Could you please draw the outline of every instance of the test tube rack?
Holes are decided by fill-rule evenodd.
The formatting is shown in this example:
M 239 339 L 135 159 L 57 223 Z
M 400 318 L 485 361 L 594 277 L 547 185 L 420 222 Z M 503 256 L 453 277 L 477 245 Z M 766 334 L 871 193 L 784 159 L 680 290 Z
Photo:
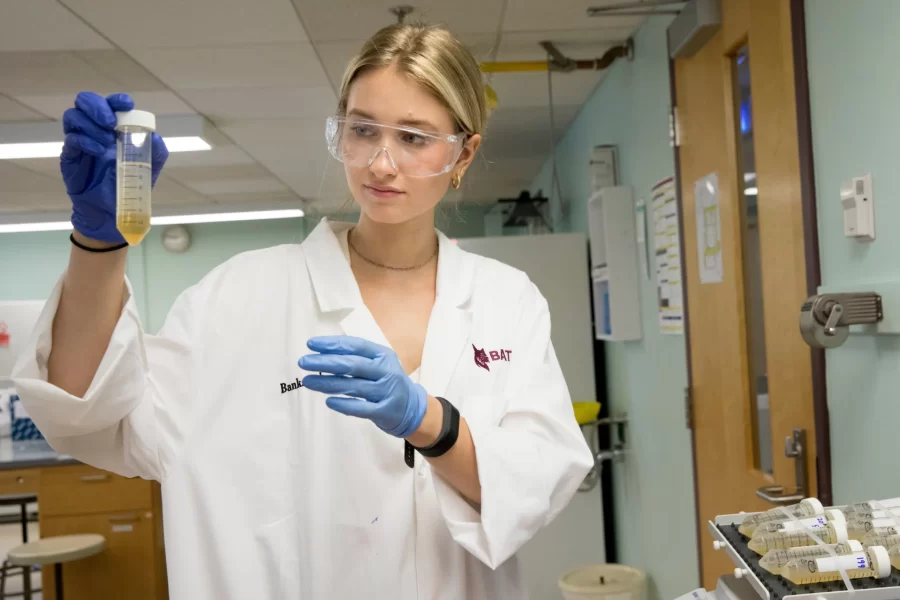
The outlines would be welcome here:
M 708 523 L 716 548 L 726 553 L 736 566 L 735 575 L 748 581 L 761 600 L 851 600 L 900 600 L 900 571 L 893 569 L 890 576 L 881 580 L 871 579 L 860 579 L 851 581 L 855 591 L 851 593 L 845 587 L 843 581 L 799 586 L 767 571 L 758 565 L 761 557 L 747 546 L 748 539 L 739 532 L 738 527 L 749 514 L 720 515 Z

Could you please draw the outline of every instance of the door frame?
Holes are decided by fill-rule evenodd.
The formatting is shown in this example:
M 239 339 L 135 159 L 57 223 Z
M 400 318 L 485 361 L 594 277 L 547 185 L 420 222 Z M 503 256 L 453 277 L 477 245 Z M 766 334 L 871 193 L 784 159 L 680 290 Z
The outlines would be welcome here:
M 817 294 L 821 281 L 813 146 L 807 58 L 805 0 L 790 0 L 790 6 L 798 138 L 802 214 L 803 214 L 807 293 L 811 296 Z M 826 358 L 824 349 L 810 348 L 816 447 L 817 496 L 827 507 L 833 503 L 829 413 L 827 401 Z M 692 469 L 694 480 L 694 499 L 696 530 L 696 547 L 699 581 L 703 581 L 703 562 L 701 553 L 702 533 L 706 526 L 700 515 L 696 441 L 693 426 L 692 407 L 686 396 L 685 406 L 686 424 L 691 433 Z M 684 337 L 686 351 L 687 393 L 693 386 L 690 328 L 688 305 L 690 301 L 685 292 L 683 301 Z M 676 203 L 679 215 L 684 215 L 682 192 L 680 149 L 677 141 L 672 144 L 675 176 Z M 668 64 L 670 103 L 673 113 L 677 115 L 677 89 L 674 58 L 669 57 Z M 680 258 L 682 265 L 688 260 L 684 239 L 684 218 L 679 220 Z M 673 139 L 677 139 L 677 122 L 673 121 Z

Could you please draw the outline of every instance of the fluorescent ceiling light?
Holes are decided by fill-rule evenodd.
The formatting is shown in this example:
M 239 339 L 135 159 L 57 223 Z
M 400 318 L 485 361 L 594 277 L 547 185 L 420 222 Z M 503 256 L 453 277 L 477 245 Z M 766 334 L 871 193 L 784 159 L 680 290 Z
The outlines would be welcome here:
M 151 225 L 160 225 L 204 223 L 244 221 L 295 218 L 303 217 L 305 213 L 300 209 L 283 209 L 279 210 L 255 211 L 238 212 L 195 214 L 151 217 Z
M 204 151 L 211 150 L 210 144 L 205 141 L 200 137 L 196 136 L 190 136 L 186 137 L 170 137 L 164 138 L 166 146 L 170 153 L 179 152 Z
M 60 156 L 64 142 L 42 142 L 40 143 L 18 143 L 0 144 L 0 159 L 56 158 Z M 211 150 L 210 144 L 198 136 L 189 136 L 185 137 L 173 137 L 163 138 L 170 153 Z
M 0 233 L 34 232 L 49 231 L 63 231 L 72 229 L 72 225 L 70 222 L 62 221 L 60 222 L 47 222 L 25 223 L 0 224 Z
M 758 188 L 756 187 L 749 187 L 745 189 L 745 195 L 752 196 L 757 196 L 758 194 Z
M 42 158 L 59 157 L 63 146 L 63 142 L 43 142 L 41 143 L 24 143 L 0 144 L 0 159 L 13 159 Z
M 305 213 L 302 209 L 281 209 L 275 210 L 195 214 L 151 217 L 151 225 L 187 224 L 282 219 L 303 217 Z M 0 224 L 0 233 L 59 231 L 72 230 L 71 222 L 60 221 L 58 222 L 40 222 Z

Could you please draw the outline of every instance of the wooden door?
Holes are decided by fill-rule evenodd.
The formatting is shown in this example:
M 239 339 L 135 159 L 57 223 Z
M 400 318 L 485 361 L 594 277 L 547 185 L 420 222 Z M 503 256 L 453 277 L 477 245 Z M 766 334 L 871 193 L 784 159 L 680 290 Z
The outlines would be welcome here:
M 723 24 L 714 38 L 692 57 L 674 62 L 676 101 L 680 138 L 679 153 L 690 349 L 691 386 L 703 585 L 712 590 L 719 576 L 734 569 L 730 559 L 714 551 L 706 523 L 716 515 L 773 508 L 756 496 L 757 489 L 767 486 L 795 487 L 795 460 L 785 456 L 785 439 L 797 428 L 805 429 L 809 496 L 816 493 L 814 417 L 810 350 L 798 334 L 799 309 L 807 293 L 790 3 L 781 0 L 722 0 Z M 718 182 L 718 244 L 713 241 L 716 223 L 705 210 L 702 231 L 698 231 L 697 203 L 708 210 L 707 193 L 696 184 L 714 186 L 713 173 Z M 703 252 L 698 249 L 698 233 L 712 259 L 720 251 L 721 277 L 713 260 L 702 267 Z
M 106 539 L 104 551 L 92 557 L 63 566 L 64 596 L 66 600 L 81 600 L 114 599 L 155 600 L 162 596 L 157 574 L 160 568 L 154 541 L 154 521 L 152 513 L 135 512 L 131 513 L 95 514 L 48 517 L 41 521 L 41 537 L 89 533 L 101 533 Z M 48 600 L 55 600 L 55 581 L 53 567 L 48 565 L 43 571 L 43 597 Z

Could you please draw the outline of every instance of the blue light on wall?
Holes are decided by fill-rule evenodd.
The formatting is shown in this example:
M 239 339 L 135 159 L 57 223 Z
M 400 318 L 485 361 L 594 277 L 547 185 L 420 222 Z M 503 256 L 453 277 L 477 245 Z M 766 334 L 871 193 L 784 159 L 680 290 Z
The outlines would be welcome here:
M 752 128 L 751 114 L 750 101 L 748 100 L 740 104 L 740 129 L 742 134 L 747 134 Z

